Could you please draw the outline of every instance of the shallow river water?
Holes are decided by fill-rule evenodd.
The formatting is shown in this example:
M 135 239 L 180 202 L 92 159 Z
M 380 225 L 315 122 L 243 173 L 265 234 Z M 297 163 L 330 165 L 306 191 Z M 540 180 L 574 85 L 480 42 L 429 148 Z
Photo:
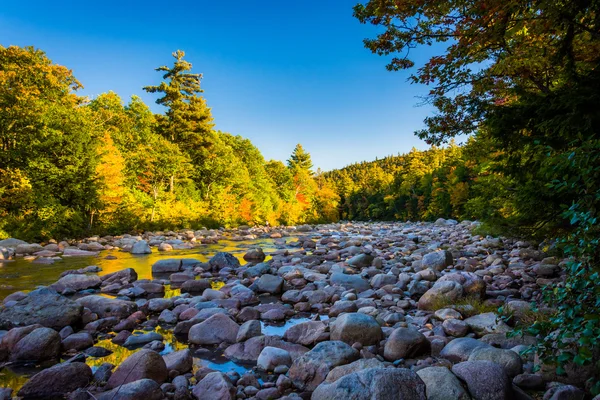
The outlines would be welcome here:
M 193 249 L 179 250 L 168 252 L 158 252 L 155 247 L 152 254 L 144 255 L 135 255 L 117 250 L 102 251 L 97 257 L 65 257 L 60 261 L 50 265 L 33 263 L 29 260 L 19 258 L 11 262 L 0 263 L 0 299 L 16 291 L 30 291 L 39 286 L 47 286 L 57 281 L 61 273 L 67 270 L 82 268 L 91 265 L 98 265 L 103 270 L 97 275 L 104 275 L 128 268 L 136 269 L 139 279 L 152 279 L 151 266 L 156 260 L 167 258 L 195 258 L 206 262 L 218 252 L 229 252 L 237 257 L 243 266 L 246 262 L 242 258 L 249 248 L 259 246 L 268 254 L 279 248 L 285 247 L 294 250 L 286 246 L 276 245 L 274 239 L 258 239 L 249 241 L 237 241 L 223 240 L 216 244 L 202 245 Z M 194 355 L 194 369 L 205 367 L 224 372 L 234 371 L 240 374 L 252 369 L 253 365 L 240 364 L 224 358 L 222 349 L 203 349 Z M 0 366 L 0 387 L 10 387 L 17 391 L 29 378 L 43 367 L 38 365 L 20 366 Z M 98 340 L 95 345 L 113 351 L 109 356 L 97 358 L 88 357 L 86 363 L 94 370 L 105 362 L 118 365 L 126 358 L 139 349 L 129 349 L 112 343 L 110 339 Z M 158 326 L 155 330 L 163 336 L 165 348 L 161 353 L 162 355 L 187 348 L 188 344 L 177 339 L 170 329 Z M 289 327 L 315 316 L 304 315 L 279 324 L 263 324 L 263 334 L 282 336 Z M 179 294 L 179 289 L 170 294 L 167 285 L 165 297 Z M 287 238 L 287 243 L 296 239 Z M 268 303 L 275 299 L 264 299 Z

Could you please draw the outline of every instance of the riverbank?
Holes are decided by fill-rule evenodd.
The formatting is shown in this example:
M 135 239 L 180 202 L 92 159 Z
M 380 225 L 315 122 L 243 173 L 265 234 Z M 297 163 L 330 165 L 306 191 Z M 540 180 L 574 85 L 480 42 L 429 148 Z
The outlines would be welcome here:
M 0 361 L 5 362 L 0 381 L 21 397 L 62 396 L 71 393 L 70 398 L 111 399 L 117 391 L 124 398 L 170 398 L 251 399 L 284 398 L 343 399 L 351 392 L 360 398 L 447 399 L 526 399 L 541 395 L 551 400 L 581 393 L 586 370 L 569 371 L 567 378 L 556 376 L 550 368 L 535 373 L 536 361 L 532 354 L 520 354 L 537 339 L 529 336 L 508 337 L 506 333 L 537 318 L 529 309 L 543 286 L 563 281 L 562 260 L 547 256 L 531 243 L 473 235 L 474 223 L 439 220 L 435 223 L 355 223 L 285 228 L 258 228 L 224 231 L 214 230 L 147 233 L 141 236 L 106 237 L 56 243 L 32 244 L 0 240 L 1 268 L 12 268 L 13 281 L 28 281 L 21 287 L 7 288 L 0 314 Z M 52 268 L 40 283 L 31 272 Z M 41 283 L 49 287 L 28 292 Z

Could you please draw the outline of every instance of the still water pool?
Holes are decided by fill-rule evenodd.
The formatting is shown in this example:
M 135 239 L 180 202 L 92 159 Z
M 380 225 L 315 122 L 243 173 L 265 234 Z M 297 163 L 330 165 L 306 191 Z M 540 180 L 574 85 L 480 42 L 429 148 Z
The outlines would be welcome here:
M 250 247 L 260 246 L 266 254 L 277 249 L 273 239 L 260 239 L 249 241 L 231 241 L 223 240 L 216 244 L 202 245 L 194 249 L 180 250 L 169 252 L 158 252 L 155 247 L 152 254 L 144 255 L 134 255 L 116 250 L 103 251 L 96 257 L 65 257 L 53 264 L 37 264 L 19 257 L 13 262 L 0 262 L 0 300 L 16 291 L 30 291 L 41 285 L 46 286 L 56 282 L 59 278 L 61 273 L 67 270 L 83 268 L 90 265 L 96 265 L 102 268 L 101 276 L 127 268 L 132 268 L 136 270 L 139 279 L 152 279 L 151 268 L 153 263 L 160 259 L 169 258 L 195 258 L 206 262 L 215 254 L 222 251 L 232 253 L 244 264 L 243 256 Z M 113 256 L 117 259 L 107 259 L 106 256 Z

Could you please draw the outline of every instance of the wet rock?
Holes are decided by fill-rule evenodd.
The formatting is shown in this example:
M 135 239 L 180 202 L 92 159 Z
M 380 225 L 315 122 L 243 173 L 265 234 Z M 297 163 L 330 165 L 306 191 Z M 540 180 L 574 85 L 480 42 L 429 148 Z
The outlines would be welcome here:
M 223 252 L 219 252 L 209 260 L 209 265 L 213 271 L 219 271 L 224 268 L 230 268 L 235 269 L 241 267 L 238 259 L 230 253 Z
M 426 400 L 425 386 L 421 379 L 412 371 L 408 369 L 376 368 L 370 368 L 343 377 L 332 383 L 324 383 L 318 386 L 312 396 L 312 400 L 346 400 L 350 399 L 413 400 Z
M 283 278 L 276 276 L 267 274 L 263 274 L 255 283 L 258 292 L 264 292 L 272 294 L 277 294 L 281 292 L 283 287 Z
M 155 262 L 152 266 L 152 274 L 165 274 L 169 273 L 178 272 L 182 270 L 182 263 L 181 259 L 162 259 Z
M 13 328 L 0 338 L 0 360 L 7 357 L 9 353 L 13 351 L 14 347 L 19 341 L 30 333 L 39 328 L 42 328 L 42 325 L 36 324 L 23 327 Z M 1 357 L 3 353 L 6 357 Z
M 26 398 L 62 398 L 67 394 L 79 388 L 85 387 L 92 381 L 92 373 L 90 368 L 85 363 L 79 362 L 67 363 L 59 364 L 41 371 L 32 377 L 18 392 L 18 396 Z
M 190 343 L 204 345 L 221 344 L 222 342 L 231 343 L 236 343 L 236 339 L 240 325 L 237 324 L 227 316 L 223 314 L 216 314 L 207 319 L 207 320 L 195 325 L 190 328 L 188 336 Z
M 164 395 L 158 383 L 151 379 L 141 379 L 117 387 L 107 392 L 100 393 L 95 396 L 97 400 L 160 400 L 164 399 Z
M 453 259 L 452 254 L 448 251 L 444 250 L 440 250 L 424 255 L 421 261 L 421 268 L 428 268 L 437 271 L 442 271 L 448 266 L 453 265 Z
M 306 346 L 310 346 L 321 340 L 326 331 L 326 325 L 320 321 L 307 321 L 294 325 L 286 330 L 283 337 L 286 341 Z
M 350 313 L 339 316 L 330 326 L 331 334 L 331 340 L 339 340 L 351 345 L 358 342 L 365 346 L 377 344 L 382 339 L 383 335 L 381 327 L 373 317 L 362 313 Z
M 25 297 L 9 307 L 4 307 L 0 312 L 0 329 L 9 329 L 15 327 L 37 324 L 54 329 L 59 330 L 66 326 L 75 325 L 81 322 L 83 307 L 79 304 L 64 297 L 52 290 L 43 288 L 35 290 L 31 292 Z
M 251 249 L 242 257 L 247 261 L 260 262 L 264 261 L 266 257 L 262 249 L 260 248 L 253 248 L 255 249 Z
M 124 300 L 110 298 L 97 295 L 90 295 L 77 299 L 76 301 L 96 314 L 101 318 L 114 317 L 121 319 L 123 319 L 127 317 L 137 310 L 137 305 L 132 302 Z
M 262 328 L 259 320 L 251 320 L 242 324 L 239 328 L 236 338 L 236 342 L 243 342 L 253 337 L 262 336 Z
M 347 289 L 354 289 L 360 292 L 370 289 L 369 283 L 358 275 L 353 275 L 345 274 L 340 272 L 336 272 L 331 275 L 330 281 L 332 285 L 342 286 Z
M 349 364 L 339 366 L 334 368 L 328 373 L 325 383 L 332 383 L 345 376 L 359 371 L 371 368 L 385 368 L 385 364 L 375 358 L 368 359 L 360 359 Z
M 467 361 L 470 356 L 475 349 L 483 347 L 492 347 L 489 345 L 479 340 L 471 338 L 459 338 L 453 340 L 446 345 L 442 350 L 440 354 L 440 357 L 444 358 L 454 363 L 462 362 L 463 361 Z
M 426 390 L 427 400 L 470 400 L 471 398 L 461 384 L 457 377 L 445 367 L 427 367 L 416 372 L 417 374 L 425 384 Z
M 58 292 L 62 292 L 66 289 L 77 291 L 89 289 L 96 288 L 100 287 L 102 280 L 96 275 L 69 274 L 63 277 L 57 282 L 50 286 L 50 289 L 56 290 Z
M 453 302 L 459 299 L 463 296 L 463 291 L 462 287 L 459 283 L 452 281 L 440 281 L 442 280 L 436 282 L 433 286 L 422 295 L 418 302 L 418 309 L 434 311 L 437 305 L 441 303 L 451 304 Z
M 99 366 L 96 370 L 93 375 L 93 380 L 98 383 L 106 383 L 112 374 L 112 371 L 115 366 L 113 364 L 107 363 L 103 363 L 103 364 Z
M 489 361 L 465 361 L 457 364 L 453 366 L 452 371 L 457 377 L 466 383 L 470 393 L 475 400 L 509 400 L 513 399 L 512 385 L 502 366 Z
M 205 279 L 201 279 L 199 280 L 188 280 L 182 284 L 181 289 L 182 293 L 201 293 L 207 289 L 210 289 L 211 286 L 209 281 Z
M 124 343 L 122 347 L 131 348 L 135 348 L 154 341 L 163 341 L 163 336 L 156 332 L 149 332 L 142 334 L 134 334 L 129 336 Z
M 64 351 L 74 350 L 79 351 L 87 348 L 93 346 L 94 342 L 92 335 L 88 332 L 81 332 L 72 334 L 65 338 L 62 342 L 62 347 Z
M 97 256 L 99 252 L 95 251 L 92 251 L 82 250 L 74 248 L 65 248 L 63 252 L 63 256 L 72 257 L 84 257 Z
M 163 311 L 164 310 L 169 309 L 173 307 L 173 300 L 169 298 L 153 298 L 148 301 L 148 309 L 150 312 L 159 313 Z
M 207 375 L 194 387 L 192 391 L 195 397 L 199 399 L 230 400 L 235 399 L 235 388 L 226 376 L 219 372 L 212 372 Z
M 34 330 L 19 341 L 14 347 L 9 359 L 13 362 L 41 361 L 48 360 L 55 360 L 59 358 L 61 347 L 61 337 L 54 329 L 42 327 Z
M 358 268 L 364 268 L 370 266 L 374 258 L 372 255 L 368 254 L 358 254 L 353 257 L 348 260 L 347 259 L 347 264 L 353 267 Z
M 279 348 L 267 346 L 261 352 L 258 358 L 257 362 L 257 366 L 263 370 L 268 371 L 273 371 L 276 367 L 281 365 L 290 366 L 292 363 L 291 357 L 288 351 Z
M 193 364 L 193 358 L 192 353 L 189 349 L 185 349 L 180 351 L 174 352 L 163 356 L 168 372 L 175 370 L 180 374 L 184 374 L 192 370 Z
M 522 372 L 522 364 L 521 357 L 515 352 L 511 350 L 499 349 L 492 347 L 481 347 L 474 349 L 467 361 L 477 361 L 481 360 L 493 362 L 502 366 L 509 377 L 512 378 L 516 376 Z
M 141 240 L 136 242 L 133 246 L 131 250 L 131 254 L 151 254 L 152 252 L 151 248 L 145 240 Z
M 431 348 L 430 343 L 424 335 L 415 329 L 411 328 L 405 328 L 401 327 L 394 330 L 386 342 L 384 349 L 384 356 L 387 361 L 394 361 L 403 358 L 413 358 L 420 355 L 429 353 Z
M 152 379 L 158 383 L 162 383 L 168 378 L 168 371 L 164 360 L 159 354 L 151 350 L 142 349 L 130 356 L 121 363 L 114 372 L 108 381 L 108 387 L 112 388 L 142 379 Z
M 328 373 L 335 367 L 355 361 L 359 356 L 357 351 L 345 343 L 340 341 L 326 341 L 318 344 L 311 350 L 295 360 L 290 369 L 288 375 L 293 382 L 295 386 L 301 390 L 312 391 L 326 379 Z

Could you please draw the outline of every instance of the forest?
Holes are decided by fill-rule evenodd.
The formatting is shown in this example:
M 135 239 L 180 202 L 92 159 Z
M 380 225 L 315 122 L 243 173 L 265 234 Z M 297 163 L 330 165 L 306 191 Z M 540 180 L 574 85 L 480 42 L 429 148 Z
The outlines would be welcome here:
M 310 155 L 298 144 L 285 165 L 279 161 L 267 161 L 248 139 L 215 130 L 210 108 L 202 95 L 201 74 L 193 72 L 182 51 L 174 52 L 174 65 L 157 67 L 164 80 L 143 90 L 156 94 L 156 102 L 166 108 L 165 114 L 155 114 L 136 95 L 126 102 L 112 91 L 90 99 L 76 94 L 82 85 L 67 67 L 54 64 L 41 49 L 0 46 L 0 237 L 10 236 L 33 240 L 79 237 L 92 234 L 115 234 L 142 230 L 210 227 L 267 224 L 297 224 L 336 221 L 338 197 L 318 171 L 313 173 Z

